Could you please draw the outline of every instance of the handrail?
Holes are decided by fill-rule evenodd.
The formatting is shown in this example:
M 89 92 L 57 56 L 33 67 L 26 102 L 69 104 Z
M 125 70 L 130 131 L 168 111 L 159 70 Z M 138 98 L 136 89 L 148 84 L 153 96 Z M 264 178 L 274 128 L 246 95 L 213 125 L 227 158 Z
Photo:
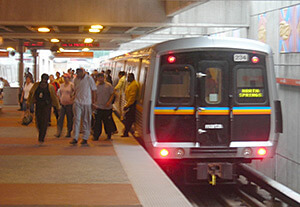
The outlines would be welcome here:
M 276 181 L 268 177 L 254 169 L 250 167 L 245 164 L 240 164 L 238 170 L 239 173 L 244 176 L 250 181 L 255 183 L 259 186 L 266 190 L 272 195 L 277 198 L 278 198 L 289 205 L 294 206 L 300 206 L 300 194 L 283 185 Z

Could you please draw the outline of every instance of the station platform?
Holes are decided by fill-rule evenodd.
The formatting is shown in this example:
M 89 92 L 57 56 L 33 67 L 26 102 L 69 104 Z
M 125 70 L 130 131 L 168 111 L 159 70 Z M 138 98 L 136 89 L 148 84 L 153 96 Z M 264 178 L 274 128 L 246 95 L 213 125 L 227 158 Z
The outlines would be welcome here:
M 70 138 L 64 138 L 65 133 L 59 138 L 55 138 L 56 122 L 52 116 L 52 125 L 48 129 L 44 144 L 39 146 L 37 136 L 38 135 L 34 122 L 27 126 L 21 126 L 21 120 L 23 112 L 17 111 L 18 106 L 3 106 L 0 115 L 0 206 L 14 207 L 19 206 L 48 206 L 63 207 L 68 206 L 119 207 L 136 207 L 140 206 L 147 207 L 179 207 L 192 206 L 176 187 L 133 137 L 125 138 L 120 137 L 123 126 L 121 122 L 115 117 L 119 133 L 112 136 L 113 141 L 104 141 L 106 137 L 102 133 L 100 141 L 92 141 L 91 136 L 87 146 L 78 145 L 74 146 L 69 144 Z

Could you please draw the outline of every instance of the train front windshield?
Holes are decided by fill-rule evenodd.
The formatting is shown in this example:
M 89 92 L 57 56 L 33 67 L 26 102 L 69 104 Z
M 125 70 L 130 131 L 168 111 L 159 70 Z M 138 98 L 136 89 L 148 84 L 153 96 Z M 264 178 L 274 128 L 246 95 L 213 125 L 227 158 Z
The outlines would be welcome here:
M 270 106 L 268 96 L 267 78 L 265 58 L 265 54 L 255 52 L 211 51 L 204 51 L 200 52 L 187 52 L 161 56 L 157 95 L 155 110 L 155 128 L 156 138 L 158 142 L 198 142 L 203 146 L 227 146 L 233 141 L 264 141 L 268 140 L 270 129 Z

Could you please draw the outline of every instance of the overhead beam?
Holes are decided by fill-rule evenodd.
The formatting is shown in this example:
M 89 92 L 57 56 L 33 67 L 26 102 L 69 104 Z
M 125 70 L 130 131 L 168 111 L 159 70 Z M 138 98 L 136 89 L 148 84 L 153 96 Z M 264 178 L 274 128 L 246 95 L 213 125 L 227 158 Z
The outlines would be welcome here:
M 34 33 L 0 33 L 0 37 L 1 36 L 4 38 L 8 38 L 27 39 L 49 39 L 53 38 L 66 39 L 84 39 L 88 37 L 95 39 L 109 39 L 128 40 L 133 40 L 133 39 L 132 35 L 128 34 L 70 34 L 50 33 L 46 34 Z
M 4 26 L 0 26 L 0 29 L 2 29 L 9 32 L 13 32 L 14 31 Z

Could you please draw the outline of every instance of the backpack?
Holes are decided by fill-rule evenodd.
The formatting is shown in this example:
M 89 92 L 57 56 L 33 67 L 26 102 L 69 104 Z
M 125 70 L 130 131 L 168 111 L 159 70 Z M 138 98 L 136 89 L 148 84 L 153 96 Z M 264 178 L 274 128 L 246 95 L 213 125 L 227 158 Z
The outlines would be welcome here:
M 47 104 L 51 104 L 51 100 L 50 96 L 49 85 L 46 85 L 48 86 L 44 88 L 40 87 L 40 83 L 36 90 L 34 96 L 35 94 L 35 99 L 37 104 L 43 103 L 49 105 Z

